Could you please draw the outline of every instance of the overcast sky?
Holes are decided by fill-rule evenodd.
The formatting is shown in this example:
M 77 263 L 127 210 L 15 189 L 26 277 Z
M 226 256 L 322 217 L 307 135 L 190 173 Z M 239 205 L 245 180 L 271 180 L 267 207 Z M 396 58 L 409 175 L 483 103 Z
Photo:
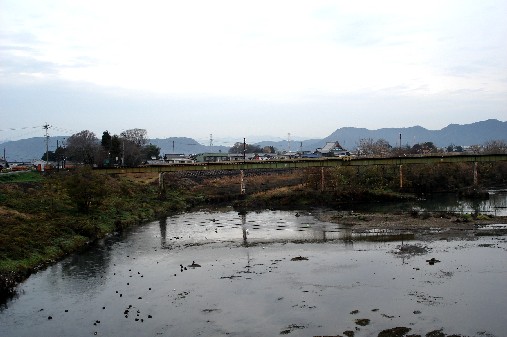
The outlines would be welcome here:
M 41 125 L 51 124 L 50 135 L 67 135 L 83 130 L 94 131 L 99 138 L 105 129 L 116 135 L 125 129 L 144 128 L 151 139 L 185 135 L 207 144 L 212 133 L 216 145 L 229 139 L 258 136 L 299 139 L 324 138 L 340 127 L 352 126 L 373 129 L 419 125 L 429 129 L 440 129 L 451 123 L 466 124 L 491 118 L 507 121 L 507 0 L 345 1 L 261 1 L 214 1 L 43 0 L 0 0 L 0 141 L 44 135 Z

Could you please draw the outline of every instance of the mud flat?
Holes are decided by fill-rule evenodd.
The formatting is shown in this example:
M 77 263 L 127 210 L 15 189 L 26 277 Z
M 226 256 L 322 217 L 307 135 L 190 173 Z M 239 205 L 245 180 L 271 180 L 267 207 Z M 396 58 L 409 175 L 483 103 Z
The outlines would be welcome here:
M 507 216 L 498 216 L 494 217 L 482 216 L 475 217 L 471 215 L 467 215 L 444 213 L 424 213 L 420 214 L 416 212 L 412 213 L 407 212 L 403 213 L 365 213 L 349 212 L 327 211 L 317 215 L 320 221 L 330 222 L 347 226 L 355 233 L 366 233 L 370 232 L 385 233 L 412 233 L 416 239 L 460 238 L 473 236 L 496 235 L 503 235 L 507 234 Z
M 19 287 L 17 296 L 0 308 L 0 336 L 48 336 L 61 335 L 84 336 L 140 336 L 357 336 L 503 336 L 507 326 L 504 314 L 507 310 L 505 298 L 507 286 L 507 238 L 498 233 L 460 237 L 427 236 L 422 240 L 416 237 L 396 237 L 397 232 L 388 232 L 380 241 L 377 231 L 393 229 L 392 218 L 357 219 L 337 214 L 312 214 L 301 212 L 266 211 L 243 214 L 227 210 L 219 212 L 204 211 L 179 215 L 148 224 L 129 233 L 108 238 L 89 251 L 75 255 L 31 277 Z M 498 223 L 470 224 L 472 233 L 503 227 Z M 409 228 L 416 231 L 434 230 L 434 225 L 424 228 Z M 398 215 L 401 230 L 406 231 L 406 226 Z M 372 225 L 381 219 L 385 224 Z

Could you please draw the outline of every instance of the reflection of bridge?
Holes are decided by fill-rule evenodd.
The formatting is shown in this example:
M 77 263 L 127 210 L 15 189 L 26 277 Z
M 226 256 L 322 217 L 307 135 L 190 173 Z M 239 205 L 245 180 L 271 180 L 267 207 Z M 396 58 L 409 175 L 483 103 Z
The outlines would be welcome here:
M 178 172 L 187 171 L 201 172 L 205 171 L 210 172 L 221 172 L 235 170 L 240 172 L 240 184 L 241 194 L 245 193 L 244 177 L 243 170 L 277 170 L 290 169 L 321 168 L 321 188 L 324 188 L 324 168 L 345 166 L 352 167 L 378 165 L 394 165 L 399 167 L 399 186 L 403 189 L 403 165 L 424 164 L 459 163 L 474 163 L 473 171 L 474 185 L 477 185 L 477 163 L 507 161 L 507 154 L 491 154 L 489 155 L 455 155 L 433 156 L 412 156 L 380 158 L 364 157 L 321 158 L 317 159 L 290 159 L 271 161 L 252 161 L 216 162 L 184 164 L 155 165 L 125 168 L 109 168 L 97 169 L 98 172 L 106 174 L 147 173 L 159 173 L 159 183 L 161 190 L 164 188 L 164 173 L 169 172 Z

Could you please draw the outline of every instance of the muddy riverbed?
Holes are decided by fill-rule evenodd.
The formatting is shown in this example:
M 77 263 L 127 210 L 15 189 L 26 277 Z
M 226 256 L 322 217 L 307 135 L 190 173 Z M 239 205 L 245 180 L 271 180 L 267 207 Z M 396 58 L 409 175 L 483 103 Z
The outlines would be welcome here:
M 145 225 L 130 232 L 109 237 L 87 252 L 74 255 L 32 276 L 18 288 L 18 295 L 0 307 L 0 336 L 324 336 L 505 336 L 507 304 L 507 243 L 503 220 L 480 223 L 460 223 L 453 219 L 435 220 L 449 225 L 414 226 L 417 220 L 408 214 L 406 218 L 352 213 L 263 211 L 240 214 L 230 208 L 218 211 L 201 211 L 179 215 Z

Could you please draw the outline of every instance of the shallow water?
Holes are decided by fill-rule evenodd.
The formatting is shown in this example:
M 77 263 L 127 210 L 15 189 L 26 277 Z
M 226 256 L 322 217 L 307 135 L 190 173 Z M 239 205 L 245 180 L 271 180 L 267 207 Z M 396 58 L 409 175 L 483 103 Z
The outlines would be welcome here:
M 487 191 L 489 195 L 485 198 L 480 199 L 466 198 L 462 198 L 453 193 L 439 193 L 422 198 L 418 200 L 413 200 L 402 202 L 380 202 L 375 204 L 369 203 L 363 205 L 359 204 L 351 207 L 357 210 L 369 212 L 375 211 L 380 212 L 398 212 L 400 209 L 409 211 L 413 208 L 423 211 L 448 213 L 477 213 L 495 216 L 507 216 L 507 190 L 503 189 L 492 189 Z
M 0 336 L 262 336 L 287 335 L 294 336 L 341 335 L 348 330 L 354 331 L 356 336 L 376 336 L 381 330 L 403 326 L 411 329 L 410 334 L 424 334 L 441 328 L 445 334 L 458 334 L 470 336 L 504 336 L 507 326 L 504 316 L 507 309 L 507 245 L 506 237 L 480 237 L 475 240 L 435 241 L 429 242 L 403 241 L 404 245 L 418 248 L 401 255 L 401 241 L 359 241 L 343 226 L 318 221 L 312 214 L 277 211 L 251 212 L 243 216 L 229 209 L 218 212 L 197 212 L 173 216 L 159 222 L 153 222 L 122 235 L 108 238 L 89 251 L 74 255 L 34 275 L 19 287 L 19 295 L 0 308 Z M 370 319 L 365 327 L 355 322 L 359 319 Z M 432 265 L 426 261 L 432 258 L 440 260 Z M 202 267 L 189 267 L 194 261 Z

